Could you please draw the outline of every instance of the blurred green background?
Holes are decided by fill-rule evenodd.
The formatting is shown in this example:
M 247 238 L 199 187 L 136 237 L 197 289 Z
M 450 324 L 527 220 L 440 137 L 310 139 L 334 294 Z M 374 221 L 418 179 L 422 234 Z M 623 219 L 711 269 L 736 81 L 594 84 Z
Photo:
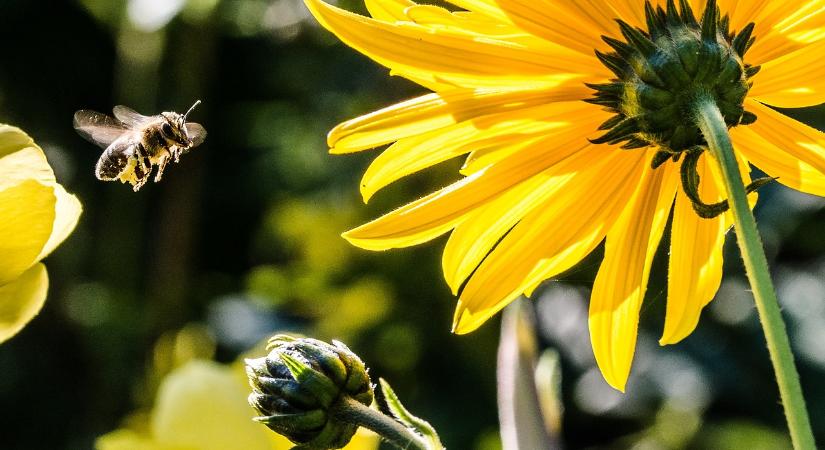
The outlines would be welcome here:
M 498 448 L 495 379 L 498 318 L 467 337 L 449 334 L 454 301 L 439 271 L 443 238 L 420 247 L 377 254 L 352 248 L 338 234 L 456 178 L 457 160 L 392 185 L 364 207 L 357 190 L 360 175 L 375 153 L 333 157 L 326 154 L 325 133 L 338 122 L 422 93 L 421 88 L 387 73 L 319 28 L 299 0 L 98 0 L 62 1 L 0 0 L 0 121 L 22 127 L 45 149 L 60 182 L 83 201 L 85 212 L 75 233 L 47 262 L 52 283 L 45 310 L 19 335 L 0 348 L 1 447 L 12 449 L 92 448 L 96 437 L 119 427 L 129 413 L 150 406 L 158 375 L 157 347 L 183 328 L 200 330 L 214 345 L 216 360 L 228 363 L 276 331 L 292 331 L 345 342 L 367 362 L 373 376 L 387 377 L 410 410 L 432 422 L 448 448 L 488 450 Z M 601 251 L 558 280 L 546 283 L 533 302 L 541 345 L 558 349 L 562 367 L 562 440 L 567 448 L 786 448 L 785 425 L 767 353 L 733 239 L 728 240 L 725 283 L 694 334 L 679 345 L 661 348 L 656 343 L 663 324 L 667 241 L 663 244 L 643 311 L 643 326 L 627 395 L 609 389 L 595 367 L 586 326 L 587 299 Z M 773 267 L 818 438 L 825 443 L 825 202 L 773 185 L 763 189 L 757 214 Z M 109 112 L 114 104 L 125 104 L 145 114 L 187 109 L 196 98 L 204 101 L 191 117 L 209 130 L 206 142 L 167 171 L 161 184 L 150 183 L 136 194 L 126 185 L 96 181 L 92 170 L 101 151 L 78 136 L 71 127 L 72 113 L 80 108 Z M 825 124 L 825 109 L 791 112 L 816 126 Z M 364 11 L 359 0 L 338 1 L 349 10 Z

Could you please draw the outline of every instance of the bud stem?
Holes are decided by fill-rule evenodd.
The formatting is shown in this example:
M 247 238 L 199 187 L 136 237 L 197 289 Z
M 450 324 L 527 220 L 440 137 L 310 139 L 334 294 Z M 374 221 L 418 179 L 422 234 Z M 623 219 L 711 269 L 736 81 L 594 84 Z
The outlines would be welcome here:
M 696 123 L 704 135 L 713 159 L 721 170 L 732 211 L 738 243 L 752 290 L 774 369 L 793 445 L 796 450 L 816 449 L 815 443 L 788 337 L 771 279 L 767 262 L 759 233 L 747 200 L 744 184 L 740 174 L 726 124 L 711 95 L 699 95 L 693 105 Z
M 341 396 L 337 402 L 331 406 L 330 411 L 338 420 L 345 421 L 371 430 L 399 449 L 418 450 L 429 450 L 423 439 L 395 420 L 347 396 Z

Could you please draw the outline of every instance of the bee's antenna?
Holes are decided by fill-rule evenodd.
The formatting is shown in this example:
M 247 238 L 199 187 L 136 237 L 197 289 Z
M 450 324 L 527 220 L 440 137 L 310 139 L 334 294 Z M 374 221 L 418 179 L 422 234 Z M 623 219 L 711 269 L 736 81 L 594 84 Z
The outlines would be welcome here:
M 201 100 L 200 99 L 195 102 L 183 116 L 183 121 L 185 124 L 186 119 L 191 112 L 201 103 Z

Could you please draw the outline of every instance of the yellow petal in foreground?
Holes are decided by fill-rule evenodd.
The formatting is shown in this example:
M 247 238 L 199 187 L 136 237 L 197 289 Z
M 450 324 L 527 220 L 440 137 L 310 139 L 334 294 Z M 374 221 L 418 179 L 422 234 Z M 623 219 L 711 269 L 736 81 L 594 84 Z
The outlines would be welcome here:
M 640 309 L 646 290 L 651 264 L 671 208 L 678 180 L 675 170 L 669 165 L 654 171 L 647 167 L 637 191 L 620 218 L 607 235 L 604 260 L 595 280 L 590 302 L 589 323 L 592 346 L 597 363 L 608 384 L 623 392 L 629 375 L 636 344 Z
M 751 97 L 761 102 L 780 107 L 795 108 L 825 103 L 825 58 L 822 57 L 825 52 L 825 40 L 818 43 L 806 46 L 786 55 L 763 64 L 750 93 Z
M 440 32 L 408 22 L 386 23 L 354 14 L 327 4 L 320 0 L 305 0 L 306 5 L 324 27 L 333 32 L 344 42 L 385 66 L 424 75 L 435 72 L 448 79 L 455 74 L 457 80 L 472 81 L 472 77 L 512 78 L 527 79 L 532 77 L 539 78 L 561 73 L 586 75 L 603 74 L 604 70 L 593 57 L 558 46 L 552 58 L 545 53 L 504 41 L 488 42 L 469 34 L 449 32 Z
M 444 92 L 429 94 L 399 103 L 363 116 L 341 123 L 329 132 L 328 141 L 331 153 L 337 154 L 354 152 L 377 147 L 402 139 L 416 136 L 454 125 L 461 122 L 505 111 L 516 111 L 539 105 L 558 102 L 581 100 L 588 95 L 586 87 L 578 83 L 574 85 L 565 84 L 560 78 L 555 82 L 523 90 L 469 89 L 454 89 Z
M 825 196 L 825 175 L 810 165 L 791 155 L 784 149 L 763 138 L 749 127 L 739 127 L 731 130 L 731 136 L 735 146 L 749 161 L 771 176 L 778 177 L 777 181 L 791 188 L 810 194 L 821 196 Z
M 748 100 L 746 107 L 757 114 L 758 120 L 747 128 L 752 131 L 764 141 L 780 148 L 791 157 L 811 166 L 821 173 L 825 174 L 825 134 L 811 127 L 782 114 L 756 101 Z
M 37 263 L 13 281 L 0 286 L 0 343 L 4 342 L 19 332 L 32 318 L 38 314 L 46 298 L 48 287 L 48 277 L 45 266 Z
M 755 34 L 757 39 L 747 58 L 754 64 L 763 64 L 787 54 L 795 50 L 817 42 L 825 37 L 825 9 L 821 0 L 808 0 L 801 2 L 763 1 L 749 2 L 755 4 L 755 13 L 750 19 L 756 23 Z
M 494 199 L 511 187 L 527 179 L 589 145 L 586 140 L 581 139 L 582 134 L 594 128 L 604 117 L 603 113 L 597 112 L 574 121 L 539 140 L 529 141 L 509 158 L 488 168 L 475 173 L 434 193 L 400 208 L 378 219 L 345 233 L 344 237 L 355 245 L 370 250 L 380 250 L 415 245 L 432 239 L 448 231 L 465 218 L 468 213 Z
M 547 0 L 502 0 L 498 4 L 509 20 L 534 35 L 565 46 L 588 55 L 592 55 L 594 49 L 603 48 L 605 45 L 597 32 L 583 34 L 578 30 L 593 28 L 593 22 L 587 15 L 583 15 L 578 11 L 565 8 L 563 2 Z
M 30 180 L 0 191 L 0 251 L 3 259 L 0 263 L 0 286 L 13 280 L 34 264 L 51 236 L 56 212 L 55 208 L 56 200 L 53 188 L 42 184 L 36 181 Z
M 669 261 L 668 292 L 664 330 L 660 341 L 661 345 L 677 343 L 691 333 L 698 323 L 702 308 L 713 298 L 721 283 L 723 264 L 723 256 L 722 252 L 725 234 L 729 227 L 728 213 L 709 219 L 700 218 L 695 212 L 689 199 L 680 190 L 676 198 L 671 231 L 671 241 Z M 725 197 L 718 187 L 708 166 L 709 155 L 705 154 L 701 158 L 698 165 L 698 172 L 703 182 L 700 183 L 700 197 L 709 204 L 721 201 Z
M 368 11 L 373 18 L 378 20 L 385 21 L 406 20 L 408 19 L 404 13 L 404 10 L 408 7 L 415 5 L 414 1 L 408 0 L 365 0 L 365 5 Z
M 643 153 L 622 153 L 594 145 L 548 171 L 539 181 L 543 181 L 531 195 L 540 201 L 496 246 L 469 280 L 461 295 L 454 317 L 454 332 L 461 334 L 473 331 L 502 308 L 536 283 L 536 271 L 541 272 L 541 280 L 561 273 L 577 263 L 600 243 L 633 192 L 636 185 L 625 180 L 638 179 L 644 164 Z M 469 269 L 488 248 L 473 245 L 467 234 L 460 234 L 463 243 L 469 244 L 465 250 L 457 246 L 447 258 L 473 258 L 468 263 L 460 261 L 457 277 L 466 276 Z M 503 234 L 508 223 L 494 222 L 490 216 L 486 218 Z M 564 219 L 574 207 L 580 220 L 571 222 Z M 484 237 L 484 243 L 492 247 L 494 235 Z M 503 209 L 497 213 L 505 218 L 508 213 L 505 205 L 497 205 Z M 523 212 L 518 208 L 531 205 L 515 203 L 515 213 Z M 603 186 L 597 192 L 595 186 Z
M 365 202 L 369 200 L 375 192 L 405 176 L 471 151 L 486 148 L 499 148 L 533 138 L 541 137 L 569 125 L 569 121 L 591 112 L 591 108 L 583 102 L 575 103 L 552 103 L 488 115 L 461 122 L 454 125 L 417 136 L 398 140 L 373 160 L 362 178 L 361 191 Z

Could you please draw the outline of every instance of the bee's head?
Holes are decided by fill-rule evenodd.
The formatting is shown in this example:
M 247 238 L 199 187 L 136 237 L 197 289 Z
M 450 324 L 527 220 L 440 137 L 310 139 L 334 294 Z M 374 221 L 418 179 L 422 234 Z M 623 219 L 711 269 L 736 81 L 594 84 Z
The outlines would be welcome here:
M 161 131 L 166 139 L 181 147 L 187 148 L 192 145 L 192 141 L 187 134 L 186 127 L 186 121 L 188 116 L 201 101 L 197 100 L 184 115 L 174 112 L 163 112 L 164 121 L 161 125 Z
M 161 133 L 166 140 L 173 144 L 184 148 L 190 146 L 190 140 L 186 134 L 184 124 L 183 116 L 174 112 L 164 112 L 161 114 L 164 119 L 160 125 L 160 129 Z

